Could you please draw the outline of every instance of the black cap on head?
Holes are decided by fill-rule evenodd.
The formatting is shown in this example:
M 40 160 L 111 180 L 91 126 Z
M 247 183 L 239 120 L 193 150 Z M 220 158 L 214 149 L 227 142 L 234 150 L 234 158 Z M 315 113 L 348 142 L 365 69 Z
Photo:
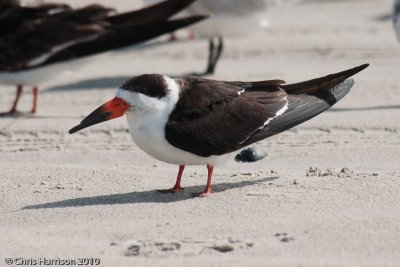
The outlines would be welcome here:
M 164 76 L 157 74 L 144 74 L 128 80 L 123 84 L 120 88 L 128 91 L 140 93 L 150 97 L 162 98 L 166 96 L 168 92 L 168 86 L 165 81 Z

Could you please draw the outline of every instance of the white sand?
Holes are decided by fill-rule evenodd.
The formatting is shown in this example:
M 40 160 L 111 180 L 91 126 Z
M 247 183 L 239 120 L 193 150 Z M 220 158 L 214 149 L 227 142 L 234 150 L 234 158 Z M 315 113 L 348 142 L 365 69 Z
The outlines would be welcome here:
M 338 71 L 368 62 L 372 64 L 370 68 L 355 77 L 356 83 L 351 93 L 334 109 L 288 132 L 261 142 L 258 146 L 266 150 L 270 156 L 255 164 L 233 164 L 216 169 L 212 197 L 191 199 L 190 194 L 203 189 L 206 179 L 206 167 L 187 167 L 183 181 L 185 193 L 175 195 L 160 195 L 154 190 L 170 187 L 175 181 L 177 167 L 158 162 L 144 154 L 131 142 L 124 118 L 96 126 L 72 136 L 66 132 L 95 108 L 114 95 L 114 90 L 125 78 L 143 73 L 164 73 L 176 75 L 204 69 L 207 42 L 178 43 L 125 54 L 110 54 L 77 72 L 57 78 L 45 87 L 54 89 L 42 92 L 38 116 L 31 118 L 0 118 L 0 257 L 55 258 L 99 257 L 103 266 L 400 266 L 400 72 L 400 49 L 390 22 L 376 19 L 390 11 L 390 1 L 312 1 L 293 8 L 283 8 L 273 17 L 272 26 L 266 33 L 249 39 L 228 39 L 226 52 L 214 78 L 221 79 L 248 80 L 279 78 L 294 82 Z M 1 87 L 0 110 L 7 110 L 13 97 L 14 87 Z M 20 107 L 30 109 L 30 94 L 25 94 Z M 222 253 L 210 247 L 224 247 L 231 251 Z M 310 166 L 319 170 L 309 172 Z M 6 266 L 0 258 L 0 266 Z

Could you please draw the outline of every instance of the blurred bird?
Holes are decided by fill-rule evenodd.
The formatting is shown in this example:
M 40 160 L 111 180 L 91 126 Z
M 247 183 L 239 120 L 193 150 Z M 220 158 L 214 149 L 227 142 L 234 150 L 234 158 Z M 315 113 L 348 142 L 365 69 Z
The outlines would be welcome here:
M 195 33 L 209 39 L 209 50 L 207 67 L 205 73 L 198 73 L 198 75 L 210 75 L 214 73 L 218 62 L 224 49 L 224 37 L 231 37 L 244 36 L 256 33 L 261 29 L 268 27 L 269 23 L 267 19 L 267 15 L 268 7 L 276 4 L 279 0 L 198 0 L 187 8 L 184 12 L 190 14 L 202 13 L 211 14 L 208 20 L 198 24 L 192 28 Z M 157 0 L 143 0 L 147 3 L 152 3 L 157 2 Z
M 33 104 L 31 112 L 35 113 L 37 109 L 38 85 L 59 73 L 71 69 L 71 63 L 78 59 L 88 56 L 144 42 L 161 35 L 195 23 L 207 17 L 206 16 L 196 15 L 178 19 L 169 18 L 196 0 L 169 0 L 134 11 L 113 15 L 112 9 L 98 5 L 91 5 L 77 9 L 73 9 L 67 5 L 61 4 L 46 4 L 36 7 L 22 7 L 17 0 L 0 0 L 0 48 L 2 52 L 0 56 L 0 83 L 5 84 L 17 85 L 17 93 L 11 110 L 4 114 L 12 114 L 17 112 L 17 105 L 24 85 L 33 85 Z
M 165 193 L 181 191 L 181 178 L 185 165 L 207 165 L 208 171 L 207 185 L 204 191 L 194 196 L 208 196 L 211 192 L 211 179 L 214 166 L 224 161 L 231 153 L 264 139 L 287 130 L 310 119 L 331 107 L 348 93 L 353 85 L 353 80 L 347 79 L 369 66 L 366 64 L 349 70 L 304 82 L 287 85 L 281 80 L 275 80 L 255 82 L 224 82 L 195 77 L 172 78 L 164 75 L 155 74 L 138 76 L 125 82 L 117 91 L 115 98 L 101 106 L 85 118 L 81 123 L 70 130 L 71 134 L 98 123 L 117 118 L 126 114 L 131 135 L 135 143 L 150 156 L 167 163 L 179 165 L 179 170 L 175 186 L 171 189 L 159 191 Z
M 201 76 L 214 74 L 218 62 L 224 50 L 224 37 L 242 37 L 258 33 L 270 25 L 268 18 L 270 9 L 273 7 L 288 3 L 292 4 L 300 2 L 302 0 L 198 0 L 190 6 L 183 12 L 186 14 L 195 14 L 199 12 L 210 14 L 211 18 L 190 28 L 197 34 L 209 39 L 209 49 L 207 66 L 205 72 L 197 73 L 195 75 Z M 152 3 L 157 2 L 160 0 L 143 0 L 147 3 Z
M 393 3 L 393 20 L 394 26 L 397 36 L 397 37 L 400 42 L 400 0 L 394 0 Z
M 199 24 L 192 29 L 199 35 L 209 38 L 209 50 L 207 67 L 204 73 L 200 73 L 200 75 L 209 75 L 214 74 L 217 64 L 224 50 L 224 37 L 231 37 L 244 36 L 257 33 L 263 28 L 268 27 L 269 23 L 267 19 L 267 10 L 271 3 L 271 0 L 200 0 L 188 8 L 188 12 L 192 13 L 201 12 L 208 12 L 211 16 L 210 20 Z

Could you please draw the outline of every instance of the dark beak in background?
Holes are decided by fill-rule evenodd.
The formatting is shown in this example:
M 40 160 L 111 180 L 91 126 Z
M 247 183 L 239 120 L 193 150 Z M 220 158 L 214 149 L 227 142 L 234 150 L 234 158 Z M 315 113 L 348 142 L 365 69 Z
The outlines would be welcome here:
M 78 125 L 69 130 L 69 133 L 72 134 L 79 131 L 83 129 L 102 122 L 117 118 L 123 116 L 130 107 L 130 105 L 120 98 L 114 98 L 101 106 L 94 111 L 89 115 Z

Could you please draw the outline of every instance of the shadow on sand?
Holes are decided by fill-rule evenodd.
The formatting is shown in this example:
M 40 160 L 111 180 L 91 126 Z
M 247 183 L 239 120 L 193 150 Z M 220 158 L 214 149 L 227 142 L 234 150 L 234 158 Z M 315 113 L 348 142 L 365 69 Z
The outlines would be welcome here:
M 113 205 L 147 203 L 169 203 L 183 201 L 193 198 L 191 193 L 196 192 L 200 192 L 204 190 L 204 186 L 192 186 L 185 188 L 184 192 L 173 194 L 162 194 L 154 190 L 141 192 L 134 192 L 122 194 L 106 195 L 69 199 L 55 202 L 51 202 L 42 204 L 25 206 L 21 210 L 32 209 L 45 209 L 58 208 L 79 207 L 90 206 Z M 233 189 L 241 188 L 275 180 L 280 177 L 270 177 L 268 178 L 259 179 L 251 181 L 244 181 L 233 183 L 222 183 L 213 185 L 213 194 Z

